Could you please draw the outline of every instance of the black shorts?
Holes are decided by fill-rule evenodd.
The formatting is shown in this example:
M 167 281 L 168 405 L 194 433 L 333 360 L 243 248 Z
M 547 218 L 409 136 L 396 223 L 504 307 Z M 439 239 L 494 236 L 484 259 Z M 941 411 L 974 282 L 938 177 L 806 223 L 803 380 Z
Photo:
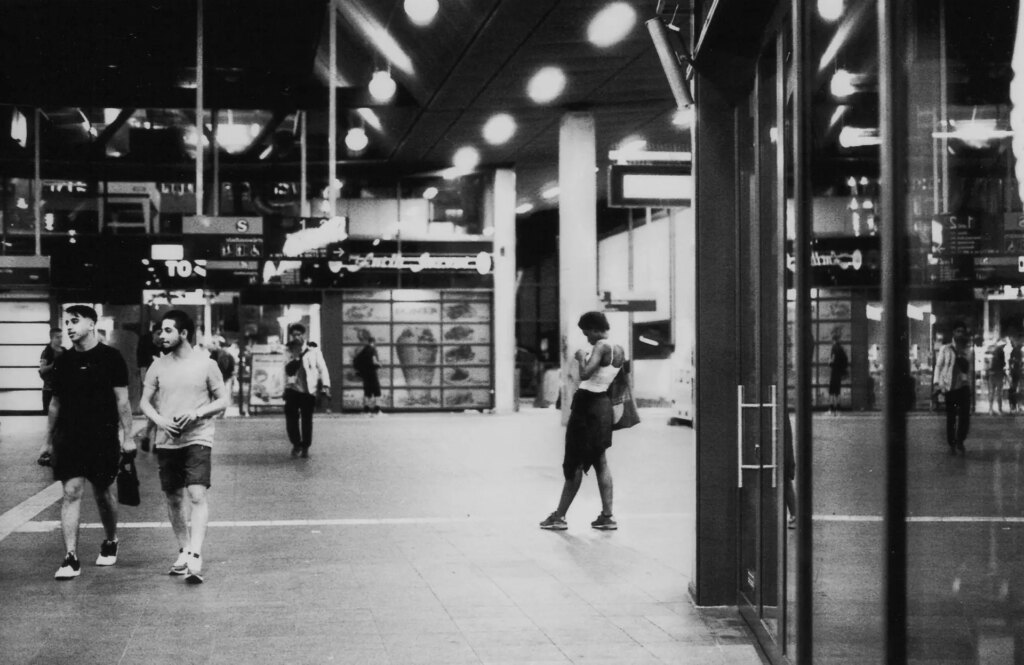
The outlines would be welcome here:
M 55 480 L 62 482 L 79 477 L 85 478 L 97 487 L 105 488 L 112 484 L 118 473 L 120 457 L 120 444 L 116 428 L 112 434 L 96 437 L 55 440 L 51 464 Z
M 376 371 L 373 374 L 362 376 L 363 388 L 365 397 L 381 397 L 381 386 Z
M 212 449 L 208 446 L 197 444 L 193 444 L 180 448 L 167 449 L 161 448 L 156 449 L 158 460 L 161 488 L 165 493 L 173 492 L 191 485 L 202 485 L 208 489 L 211 485 L 211 457 Z

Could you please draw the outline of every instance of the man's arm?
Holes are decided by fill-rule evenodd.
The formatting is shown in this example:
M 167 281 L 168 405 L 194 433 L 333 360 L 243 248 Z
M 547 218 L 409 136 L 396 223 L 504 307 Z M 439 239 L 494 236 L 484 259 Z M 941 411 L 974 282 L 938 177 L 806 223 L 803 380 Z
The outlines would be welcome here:
M 607 342 L 599 341 L 592 351 L 588 361 L 586 358 L 586 352 L 582 349 L 577 351 L 576 357 L 579 363 L 580 369 L 580 376 L 582 380 L 587 380 L 596 372 L 601 365 L 604 358 L 610 358 L 610 347 Z
M 132 452 L 137 448 L 132 435 L 133 419 L 129 399 L 128 386 L 115 386 L 114 389 L 122 433 L 122 441 L 121 448 L 122 452 Z
M 329 373 L 323 354 L 317 349 L 316 361 L 317 365 L 317 369 L 320 376 L 321 386 L 322 389 L 325 394 L 329 394 L 330 390 L 330 378 Z
M 55 430 L 55 426 L 59 412 L 60 406 L 60 401 L 56 393 L 51 400 L 47 414 L 47 428 L 42 452 L 52 454 L 53 450 L 53 437 Z
M 144 387 L 142 396 L 140 402 L 140 407 L 144 414 L 158 427 L 173 436 L 177 436 L 180 432 L 179 427 L 171 420 L 160 415 L 152 402 L 155 392 L 154 386 L 147 382 Z

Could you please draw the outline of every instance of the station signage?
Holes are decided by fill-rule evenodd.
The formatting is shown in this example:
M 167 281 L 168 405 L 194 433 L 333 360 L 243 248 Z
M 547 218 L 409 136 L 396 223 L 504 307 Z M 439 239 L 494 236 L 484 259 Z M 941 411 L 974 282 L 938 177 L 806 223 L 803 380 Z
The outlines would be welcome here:
M 263 236 L 263 219 L 259 216 L 185 216 L 182 221 L 182 230 L 184 234 L 223 235 L 242 235 Z
M 332 260 L 327 263 L 332 272 L 339 273 L 343 271 L 356 272 L 364 269 L 406 271 L 416 273 L 426 270 L 459 271 L 473 271 L 483 275 L 491 273 L 493 269 L 493 260 L 490 253 L 481 251 L 475 255 L 445 254 L 433 254 L 426 252 L 417 255 L 396 253 L 386 254 L 365 253 L 361 254 L 344 254 L 340 260 Z

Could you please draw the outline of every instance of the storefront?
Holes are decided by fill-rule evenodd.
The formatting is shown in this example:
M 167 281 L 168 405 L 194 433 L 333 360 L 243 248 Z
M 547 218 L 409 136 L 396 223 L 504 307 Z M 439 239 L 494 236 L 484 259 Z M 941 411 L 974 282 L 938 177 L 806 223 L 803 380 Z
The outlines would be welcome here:
M 692 592 L 698 604 L 737 604 L 773 662 L 816 663 L 1018 663 L 1024 659 L 1020 501 L 1019 370 L 1010 369 L 1024 326 L 1021 232 L 1019 82 L 1013 68 L 1022 56 L 1017 3 L 931 1 L 858 3 L 821 1 L 752 5 L 744 2 L 696 3 L 693 67 L 697 114 L 695 158 L 697 246 L 697 550 Z M 934 394 L 932 377 L 936 354 L 953 352 L 965 392 Z M 850 359 L 849 373 L 839 378 L 839 416 L 827 414 L 832 343 L 840 344 Z M 963 330 L 955 347 L 947 347 L 954 329 Z

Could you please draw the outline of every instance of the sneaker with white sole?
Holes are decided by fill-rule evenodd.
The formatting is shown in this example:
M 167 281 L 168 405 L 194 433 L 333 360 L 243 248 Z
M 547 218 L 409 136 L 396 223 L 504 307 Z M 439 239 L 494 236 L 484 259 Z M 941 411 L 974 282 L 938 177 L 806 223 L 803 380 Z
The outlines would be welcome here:
M 104 540 L 101 545 L 100 553 L 96 560 L 95 565 L 100 566 L 111 566 L 115 564 L 117 560 L 118 544 L 117 540 L 112 541 L 108 540 Z
M 602 512 L 591 524 L 592 528 L 600 530 L 617 530 L 617 524 L 613 517 Z
M 168 574 L 173 575 L 185 575 L 187 572 L 188 553 L 181 549 L 179 549 L 178 555 L 171 567 Z
M 547 530 L 567 530 L 567 523 L 563 516 L 559 515 L 557 512 L 553 512 L 544 520 L 539 524 L 540 528 Z
M 58 580 L 67 580 L 72 579 L 80 575 L 80 562 L 74 553 L 68 552 L 60 567 L 56 572 L 54 577 Z
M 202 575 L 202 556 L 198 553 L 189 553 L 187 560 L 187 571 L 185 581 L 190 584 L 201 584 L 205 581 Z

